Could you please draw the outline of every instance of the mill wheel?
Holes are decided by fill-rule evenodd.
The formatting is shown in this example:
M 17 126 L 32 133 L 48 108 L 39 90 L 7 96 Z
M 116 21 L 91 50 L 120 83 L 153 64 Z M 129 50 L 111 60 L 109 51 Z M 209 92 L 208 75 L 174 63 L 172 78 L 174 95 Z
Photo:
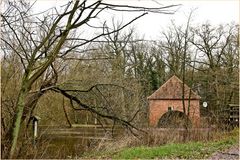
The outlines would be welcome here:
M 162 115 L 163 116 L 159 119 L 158 126 L 160 128 L 184 128 L 188 126 L 189 127 L 193 126 L 192 125 L 191 121 L 188 117 L 187 115 L 182 112 L 178 111 L 169 111 Z

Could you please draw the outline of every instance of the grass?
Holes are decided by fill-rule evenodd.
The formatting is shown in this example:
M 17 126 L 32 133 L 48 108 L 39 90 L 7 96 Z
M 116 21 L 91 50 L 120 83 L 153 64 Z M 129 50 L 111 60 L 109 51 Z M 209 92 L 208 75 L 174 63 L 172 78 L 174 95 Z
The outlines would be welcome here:
M 166 158 L 170 159 L 168 158 L 176 159 L 174 158 L 189 159 L 200 159 L 207 158 L 213 153 L 217 151 L 225 149 L 237 144 L 238 144 L 238 129 L 231 132 L 226 135 L 223 135 L 223 139 L 219 140 L 212 141 L 206 142 L 199 142 L 177 143 L 172 143 L 161 146 L 153 147 L 140 146 L 140 147 L 125 148 L 118 151 L 111 152 L 105 152 L 101 153 L 97 156 L 95 152 L 95 155 L 91 158 L 103 158 L 124 159 L 145 159 Z
M 214 152 L 218 151 L 233 145 L 237 142 L 233 138 L 232 140 L 228 139 L 229 140 L 224 140 L 217 142 L 204 143 L 202 142 L 192 142 L 184 144 L 168 144 L 163 146 L 157 147 L 140 147 L 125 149 L 119 152 L 111 158 L 122 159 L 143 159 L 164 158 L 179 158 L 190 159 L 195 158 L 193 159 L 200 158 L 206 158 L 211 154 Z

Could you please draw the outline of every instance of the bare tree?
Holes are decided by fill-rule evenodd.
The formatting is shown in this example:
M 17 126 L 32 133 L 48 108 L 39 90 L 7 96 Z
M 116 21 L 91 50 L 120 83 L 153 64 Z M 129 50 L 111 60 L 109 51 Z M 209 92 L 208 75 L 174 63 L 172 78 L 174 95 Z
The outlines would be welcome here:
M 238 54 L 236 49 L 237 43 L 237 32 L 238 26 L 234 25 L 234 24 L 216 27 L 210 25 L 210 24 L 206 23 L 199 27 L 194 30 L 195 36 L 191 42 L 197 49 L 199 53 L 203 58 L 200 60 L 196 60 L 197 65 L 201 65 L 203 70 L 199 72 L 204 72 L 205 76 L 204 76 L 207 83 L 204 83 L 204 85 L 208 91 L 205 98 L 207 100 L 209 100 L 209 104 L 210 108 L 214 110 L 218 110 L 227 104 L 231 102 L 231 94 L 229 94 L 229 90 L 235 90 L 233 86 L 236 81 L 236 77 L 232 75 L 237 73 L 236 69 L 236 65 L 238 62 Z M 230 84 L 227 87 L 226 84 Z
M 62 70 L 57 64 L 61 62 L 60 58 L 63 58 L 74 52 L 76 53 L 88 44 L 104 36 L 118 32 L 139 18 L 147 14 L 149 12 L 170 14 L 175 12 L 168 9 L 176 5 L 164 6 L 153 8 L 140 7 L 125 5 L 118 5 L 105 3 L 100 0 L 95 2 L 82 1 L 76 0 L 78 1 L 71 1 L 62 7 L 60 11 L 54 8 L 45 12 L 40 16 L 31 12 L 32 5 L 23 1 L 17 2 L 8 1 L 8 7 L 1 16 L 2 22 L 1 32 L 3 33 L 1 40 L 4 46 L 3 50 L 9 49 L 17 55 L 21 62 L 23 68 L 20 88 L 16 102 L 16 108 L 12 124 L 8 133 L 11 144 L 11 148 L 9 152 L 9 158 L 13 158 L 15 155 L 20 129 L 24 128 L 22 121 L 29 122 L 29 119 L 40 97 L 48 90 L 58 82 L 58 72 Z M 99 27 L 93 26 L 89 23 L 94 19 L 98 18 L 100 14 L 106 9 L 118 12 L 141 12 L 138 16 L 127 22 L 118 28 L 105 32 L 106 27 L 105 23 Z M 99 33 L 91 37 L 83 38 L 79 32 L 83 27 L 98 29 Z M 74 98 L 67 94 L 62 90 L 59 92 L 68 98 Z M 41 83 L 37 85 L 36 84 L 40 77 L 44 77 Z M 75 99 L 76 102 L 83 106 L 78 99 Z M 39 91 L 37 92 L 32 92 L 33 88 Z M 112 116 L 107 116 L 107 118 L 112 118 Z

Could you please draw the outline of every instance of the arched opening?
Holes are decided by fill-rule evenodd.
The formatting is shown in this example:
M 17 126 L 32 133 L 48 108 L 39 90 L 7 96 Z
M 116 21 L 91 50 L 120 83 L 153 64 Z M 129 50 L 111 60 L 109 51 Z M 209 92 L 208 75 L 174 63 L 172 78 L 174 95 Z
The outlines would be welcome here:
M 179 128 L 192 127 L 192 123 L 190 119 L 189 119 L 187 115 L 180 111 L 171 111 L 171 110 L 163 114 L 161 118 L 159 119 L 158 123 L 158 127 L 161 128 Z

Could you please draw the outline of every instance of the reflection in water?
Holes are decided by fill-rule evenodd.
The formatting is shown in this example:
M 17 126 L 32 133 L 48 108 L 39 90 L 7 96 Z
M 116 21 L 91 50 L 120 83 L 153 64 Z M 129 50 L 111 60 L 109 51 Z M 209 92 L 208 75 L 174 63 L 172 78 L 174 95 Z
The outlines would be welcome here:
M 47 145 L 43 158 L 55 158 L 59 157 L 64 158 L 69 158 L 80 157 L 85 151 L 89 151 L 95 148 L 97 144 L 101 141 L 110 141 L 112 140 L 119 135 L 123 133 L 124 129 L 117 127 L 113 130 L 112 129 L 108 127 L 104 128 L 100 127 L 82 127 L 70 128 L 54 126 L 40 126 L 39 130 L 41 135 L 38 141 L 39 142 L 47 141 Z

